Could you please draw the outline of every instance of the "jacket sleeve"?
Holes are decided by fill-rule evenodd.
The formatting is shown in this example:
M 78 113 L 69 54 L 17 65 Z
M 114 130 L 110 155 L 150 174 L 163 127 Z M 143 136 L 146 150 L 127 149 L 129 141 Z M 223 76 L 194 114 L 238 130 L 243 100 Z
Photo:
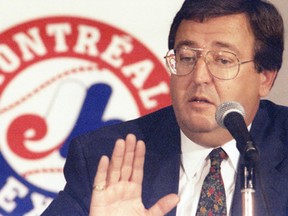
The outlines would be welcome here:
M 48 207 L 42 214 L 44 216 L 51 216 L 58 215 L 56 216 L 77 215 L 88 215 L 92 191 L 92 187 L 94 176 L 95 175 L 99 158 L 95 157 L 95 153 L 93 159 L 93 166 L 89 167 L 89 156 L 86 155 L 87 149 L 87 145 L 85 145 L 78 140 L 73 140 L 70 145 L 68 154 L 64 169 L 64 173 L 66 181 L 66 184 L 64 190 L 60 191 L 56 198 L 52 202 Z

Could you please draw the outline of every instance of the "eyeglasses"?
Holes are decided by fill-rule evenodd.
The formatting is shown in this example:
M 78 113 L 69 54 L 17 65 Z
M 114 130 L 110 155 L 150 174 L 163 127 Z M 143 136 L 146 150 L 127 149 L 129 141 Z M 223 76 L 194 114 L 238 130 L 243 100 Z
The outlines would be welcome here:
M 200 48 L 193 48 L 181 47 L 181 48 L 169 50 L 165 57 L 167 65 L 171 73 L 175 75 L 180 76 L 186 75 L 194 71 L 196 65 L 199 58 L 203 57 L 209 72 L 213 77 L 223 80 L 230 80 L 235 78 L 238 74 L 240 69 L 240 65 L 248 63 L 254 61 L 254 60 L 245 61 L 241 62 L 235 53 L 228 51 L 216 51 L 210 50 L 203 54 L 204 49 Z

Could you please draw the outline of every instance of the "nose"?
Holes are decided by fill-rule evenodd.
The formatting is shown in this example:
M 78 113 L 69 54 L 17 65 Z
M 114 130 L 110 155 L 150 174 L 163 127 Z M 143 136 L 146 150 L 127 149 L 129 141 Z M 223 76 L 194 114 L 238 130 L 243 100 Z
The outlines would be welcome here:
M 203 57 L 199 57 L 197 62 L 192 73 L 191 74 L 192 78 L 191 78 L 194 83 L 197 84 L 205 84 L 209 83 L 213 80 L 213 76 L 210 73 Z

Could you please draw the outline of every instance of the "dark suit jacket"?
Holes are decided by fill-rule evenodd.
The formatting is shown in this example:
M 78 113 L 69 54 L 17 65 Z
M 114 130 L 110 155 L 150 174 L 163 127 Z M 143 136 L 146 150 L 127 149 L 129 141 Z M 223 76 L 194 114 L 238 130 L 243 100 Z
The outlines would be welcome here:
M 138 119 L 103 128 L 77 138 L 71 144 L 64 171 L 67 182 L 64 190 L 60 192 L 57 197 L 46 210 L 42 215 L 88 215 L 94 177 L 96 172 L 96 168 L 101 155 L 105 154 L 110 156 L 116 139 L 126 137 L 127 133 L 134 133 L 138 139 L 144 140 L 146 144 L 146 155 L 144 171 L 143 190 L 142 196 L 144 205 L 148 208 L 152 206 L 158 199 L 170 193 L 178 193 L 180 158 L 181 151 L 180 146 L 180 135 L 179 128 L 176 121 L 172 107 L 168 107 Z M 261 101 L 260 106 L 251 128 L 251 134 L 258 147 L 260 154 L 259 164 L 256 169 L 255 215 L 260 216 L 270 215 L 275 216 L 288 215 L 288 159 L 287 155 L 288 145 L 288 108 L 276 105 L 268 101 Z M 238 169 L 238 174 L 232 206 L 232 215 L 242 215 L 241 210 L 241 189 L 240 172 Z M 175 215 L 176 207 L 168 215 Z M 240 163 L 244 160 L 240 157 Z

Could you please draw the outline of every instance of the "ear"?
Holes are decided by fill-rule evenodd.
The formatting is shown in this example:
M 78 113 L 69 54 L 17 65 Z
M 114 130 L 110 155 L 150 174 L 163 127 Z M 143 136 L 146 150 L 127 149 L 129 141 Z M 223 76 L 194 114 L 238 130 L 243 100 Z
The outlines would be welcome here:
M 260 97 L 266 97 L 269 93 L 274 83 L 278 73 L 278 71 L 274 70 L 272 71 L 262 71 L 260 74 L 260 84 L 259 93 Z

